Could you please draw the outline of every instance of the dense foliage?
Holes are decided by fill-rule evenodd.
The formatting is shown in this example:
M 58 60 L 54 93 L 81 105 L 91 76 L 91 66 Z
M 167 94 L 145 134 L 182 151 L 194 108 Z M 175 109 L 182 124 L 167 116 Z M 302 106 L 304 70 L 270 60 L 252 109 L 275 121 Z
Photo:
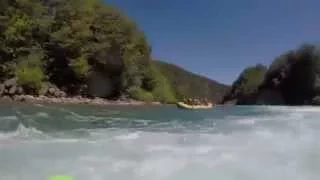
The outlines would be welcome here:
M 117 10 L 97 0 L 1 0 L 0 5 L 0 82 L 11 80 L 10 82 L 17 82 L 17 86 L 23 88 L 24 93 L 36 95 L 43 91 L 45 85 L 56 87 L 70 95 L 77 95 L 98 96 L 106 98 L 118 98 L 123 95 L 140 100 L 153 101 L 174 102 L 176 97 L 187 96 L 205 96 L 217 96 L 216 92 L 223 90 L 224 86 L 217 91 L 211 81 L 197 78 L 190 75 L 185 76 L 186 72 L 182 70 L 173 70 L 169 67 L 165 72 L 162 66 L 160 72 L 150 59 L 151 48 L 148 44 L 144 33 L 140 31 L 134 22 Z M 175 71 L 184 79 L 180 86 L 173 73 Z M 205 87 L 203 93 L 194 87 Z M 16 87 L 9 91 L 14 94 Z
M 318 46 L 310 44 L 305 44 L 294 50 L 292 50 L 285 53 L 276 58 L 270 66 L 262 79 L 262 80 L 254 94 L 254 100 L 249 102 L 252 104 L 282 104 L 291 105 L 314 104 L 319 104 L 320 88 L 320 49 Z M 256 78 L 251 78 L 252 83 L 255 84 Z M 240 96 L 235 96 L 234 99 L 240 99 Z M 236 87 L 237 80 L 234 85 Z M 249 88 L 249 84 L 245 86 Z
M 224 96 L 223 101 L 223 102 L 230 101 L 234 100 L 235 99 L 239 100 L 245 98 L 246 98 L 257 92 L 260 85 L 263 81 L 265 75 L 267 71 L 267 67 L 263 65 L 259 64 L 258 65 L 250 67 L 245 68 L 243 71 L 232 85 L 232 86 L 229 92 Z
M 229 86 L 219 83 L 213 80 L 207 78 L 187 71 L 177 66 L 172 64 L 159 61 L 154 61 L 157 67 L 158 67 L 168 80 L 173 89 L 175 95 L 178 99 L 189 98 L 187 97 L 198 98 L 206 98 L 211 100 L 216 103 L 221 100 L 226 91 L 228 90 Z

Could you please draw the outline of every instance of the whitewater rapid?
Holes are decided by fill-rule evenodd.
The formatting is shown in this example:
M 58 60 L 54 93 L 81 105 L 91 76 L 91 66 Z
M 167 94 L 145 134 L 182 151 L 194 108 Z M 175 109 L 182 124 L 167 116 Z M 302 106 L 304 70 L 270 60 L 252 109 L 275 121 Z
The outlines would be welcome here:
M 77 180 L 208 180 L 318 180 L 320 176 L 320 108 L 314 107 L 272 107 L 266 106 L 254 107 L 220 107 L 211 111 L 187 111 L 179 110 L 174 107 L 130 109 L 122 108 L 72 107 L 30 106 L 1 106 L 0 115 L 0 180 L 46 180 L 49 176 L 60 174 L 71 175 Z

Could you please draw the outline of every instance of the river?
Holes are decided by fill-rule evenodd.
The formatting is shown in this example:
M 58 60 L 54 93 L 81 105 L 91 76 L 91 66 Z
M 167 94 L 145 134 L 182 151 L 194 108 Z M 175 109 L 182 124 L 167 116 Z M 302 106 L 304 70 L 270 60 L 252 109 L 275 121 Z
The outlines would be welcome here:
M 73 106 L 13 104 L 0 105 L 0 180 L 44 180 L 53 175 L 68 175 L 73 176 L 75 180 L 318 180 L 320 176 L 320 108 L 314 107 L 256 106 L 249 106 L 217 107 L 211 110 L 203 110 L 191 111 L 178 109 L 174 106 L 152 107 L 102 107 L 78 105 Z

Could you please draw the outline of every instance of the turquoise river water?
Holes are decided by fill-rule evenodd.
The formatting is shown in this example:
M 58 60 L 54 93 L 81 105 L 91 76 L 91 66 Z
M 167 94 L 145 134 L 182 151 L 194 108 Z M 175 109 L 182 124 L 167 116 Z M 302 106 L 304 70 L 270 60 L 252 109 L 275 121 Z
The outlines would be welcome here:
M 52 175 L 68 175 L 73 176 L 75 180 L 319 180 L 320 176 L 320 107 L 250 106 L 219 107 L 209 110 L 190 111 L 178 109 L 174 106 L 152 107 L 105 107 L 83 106 L 34 105 L 22 104 L 1 104 L 0 109 L 0 180 L 45 180 Z

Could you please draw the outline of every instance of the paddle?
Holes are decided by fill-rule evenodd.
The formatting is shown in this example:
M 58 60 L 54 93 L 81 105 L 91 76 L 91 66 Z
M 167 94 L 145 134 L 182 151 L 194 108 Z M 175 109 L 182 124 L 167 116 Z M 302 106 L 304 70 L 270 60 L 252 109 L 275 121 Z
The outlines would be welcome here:
M 60 175 L 56 176 L 52 176 L 48 178 L 50 179 L 47 180 L 74 180 L 73 177 L 69 176 Z

